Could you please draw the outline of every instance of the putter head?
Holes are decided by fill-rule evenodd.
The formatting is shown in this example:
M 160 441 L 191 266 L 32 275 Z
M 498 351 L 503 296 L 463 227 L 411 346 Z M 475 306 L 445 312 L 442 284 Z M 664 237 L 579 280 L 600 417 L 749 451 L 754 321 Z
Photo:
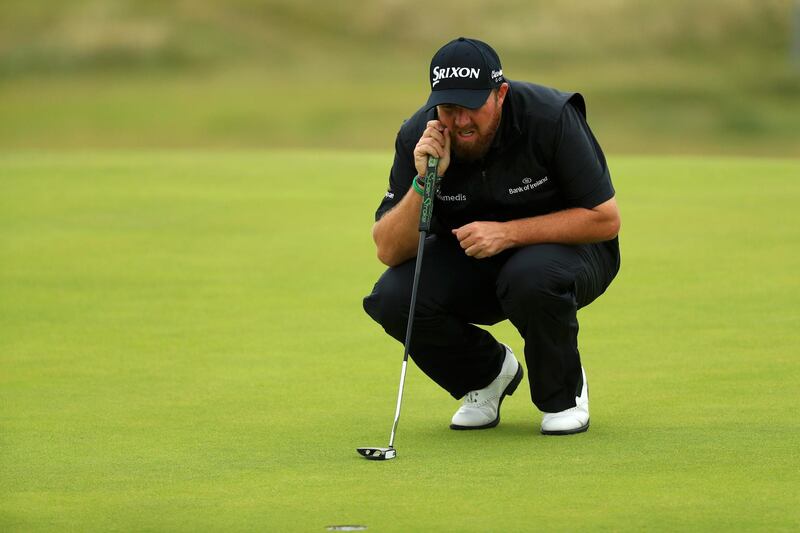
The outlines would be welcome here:
M 396 457 L 396 450 L 392 447 L 360 447 L 356 449 L 360 455 L 370 460 L 388 460 Z

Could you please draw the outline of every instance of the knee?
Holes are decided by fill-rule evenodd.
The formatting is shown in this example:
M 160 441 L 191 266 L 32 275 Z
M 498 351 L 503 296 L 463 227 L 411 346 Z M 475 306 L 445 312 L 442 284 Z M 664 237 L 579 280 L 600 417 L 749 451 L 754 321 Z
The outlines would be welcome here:
M 566 295 L 574 292 L 574 277 L 570 271 L 562 262 L 553 259 L 550 254 L 540 253 L 530 253 L 525 257 L 513 258 L 507 262 L 498 278 L 497 293 L 501 300 L 523 302 L 526 306 L 531 305 L 545 306 L 549 303 L 562 300 Z
M 543 305 L 557 293 L 557 284 L 553 278 L 544 273 L 527 272 L 518 276 L 506 280 L 498 281 L 498 295 L 502 301 L 522 302 L 526 305 Z
M 374 320 L 388 330 L 398 326 L 405 327 L 410 299 L 410 292 L 409 283 L 401 280 L 402 276 L 395 272 L 396 268 L 389 268 L 381 277 L 375 285 L 372 292 L 363 299 L 363 307 L 366 313 Z

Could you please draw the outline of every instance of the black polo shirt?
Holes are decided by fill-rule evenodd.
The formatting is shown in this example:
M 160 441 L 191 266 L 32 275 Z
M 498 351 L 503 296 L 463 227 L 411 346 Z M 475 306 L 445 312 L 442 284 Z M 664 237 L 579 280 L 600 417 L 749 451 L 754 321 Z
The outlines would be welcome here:
M 612 198 L 615 193 L 604 155 L 587 123 L 584 99 L 579 93 L 567 93 L 543 86 L 509 80 L 510 87 L 504 102 L 500 127 L 487 155 L 478 162 L 459 161 L 454 155 L 442 181 L 435 204 L 432 232 L 450 236 L 450 230 L 474 221 L 504 221 L 535 216 L 574 207 L 592 208 Z M 435 108 L 428 111 L 419 110 L 402 125 L 396 139 L 394 163 L 391 170 L 388 190 L 376 212 L 376 221 L 397 204 L 408 191 L 417 173 L 414 164 L 413 151 L 429 121 L 437 118 Z M 616 238 L 609 242 L 616 246 Z

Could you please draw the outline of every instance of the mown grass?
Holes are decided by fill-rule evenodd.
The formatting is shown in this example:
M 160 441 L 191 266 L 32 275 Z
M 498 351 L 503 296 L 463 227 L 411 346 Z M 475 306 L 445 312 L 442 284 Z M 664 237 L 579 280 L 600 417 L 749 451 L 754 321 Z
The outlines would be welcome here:
M 504 404 L 502 425 L 488 432 L 453 433 L 446 426 L 457 404 L 411 366 L 397 443 L 399 458 L 384 464 L 360 460 L 354 446 L 381 444 L 389 435 L 402 349 L 363 314 L 359 303 L 381 271 L 369 237 L 372 214 L 385 185 L 390 153 L 295 151 L 225 151 L 26 152 L 0 154 L 0 307 L 0 529 L 8 531 L 87 530 L 221 530 L 320 531 L 331 524 L 365 524 L 372 531 L 676 530 L 795 530 L 800 527 L 797 400 L 800 271 L 797 162 L 778 159 L 610 158 L 623 216 L 621 274 L 606 294 L 581 313 L 581 346 L 592 389 L 592 427 L 586 435 L 548 439 L 537 434 L 539 416 L 527 398 L 527 384 Z M 492 332 L 521 352 L 520 338 L 503 323 Z
M 355 0 L 335 3 L 237 0 L 230 2 L 149 2 L 81 0 L 67 3 L 7 1 L 0 8 L 0 145 L 8 149 L 44 148 L 205 147 L 308 147 L 389 149 L 399 123 L 418 107 L 428 92 L 426 73 L 430 57 L 441 44 L 460 34 L 483 38 L 499 49 L 507 76 L 586 93 L 592 124 L 610 153 L 798 155 L 797 133 L 800 129 L 800 72 L 790 59 L 792 4 L 785 0 L 739 2 L 678 0 L 646 5 L 632 0 L 558 3 L 511 1 L 502 6 L 457 2 L 370 2 Z

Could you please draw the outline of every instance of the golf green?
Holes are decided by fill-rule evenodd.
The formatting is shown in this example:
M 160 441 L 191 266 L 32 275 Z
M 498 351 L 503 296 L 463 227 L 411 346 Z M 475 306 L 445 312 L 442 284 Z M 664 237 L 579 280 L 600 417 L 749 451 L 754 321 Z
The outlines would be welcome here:
M 581 313 L 581 349 L 591 389 L 592 427 L 586 434 L 548 438 L 537 433 L 541 416 L 530 403 L 527 381 L 504 404 L 500 426 L 483 432 L 449 431 L 448 422 L 458 403 L 427 380 L 413 364 L 409 369 L 395 461 L 369 462 L 355 454 L 357 445 L 386 446 L 394 410 L 402 349 L 362 312 L 361 300 L 382 270 L 369 237 L 373 214 L 386 186 L 391 154 L 355 152 L 135 151 L 74 153 L 37 151 L 0 156 L 0 531 L 324 531 L 331 525 L 358 524 L 374 531 L 697 530 L 797 530 L 800 526 L 800 350 L 800 160 L 612 157 L 610 163 L 622 215 L 622 271 L 607 293 Z M 490 329 L 521 354 L 522 340 L 508 323 Z

